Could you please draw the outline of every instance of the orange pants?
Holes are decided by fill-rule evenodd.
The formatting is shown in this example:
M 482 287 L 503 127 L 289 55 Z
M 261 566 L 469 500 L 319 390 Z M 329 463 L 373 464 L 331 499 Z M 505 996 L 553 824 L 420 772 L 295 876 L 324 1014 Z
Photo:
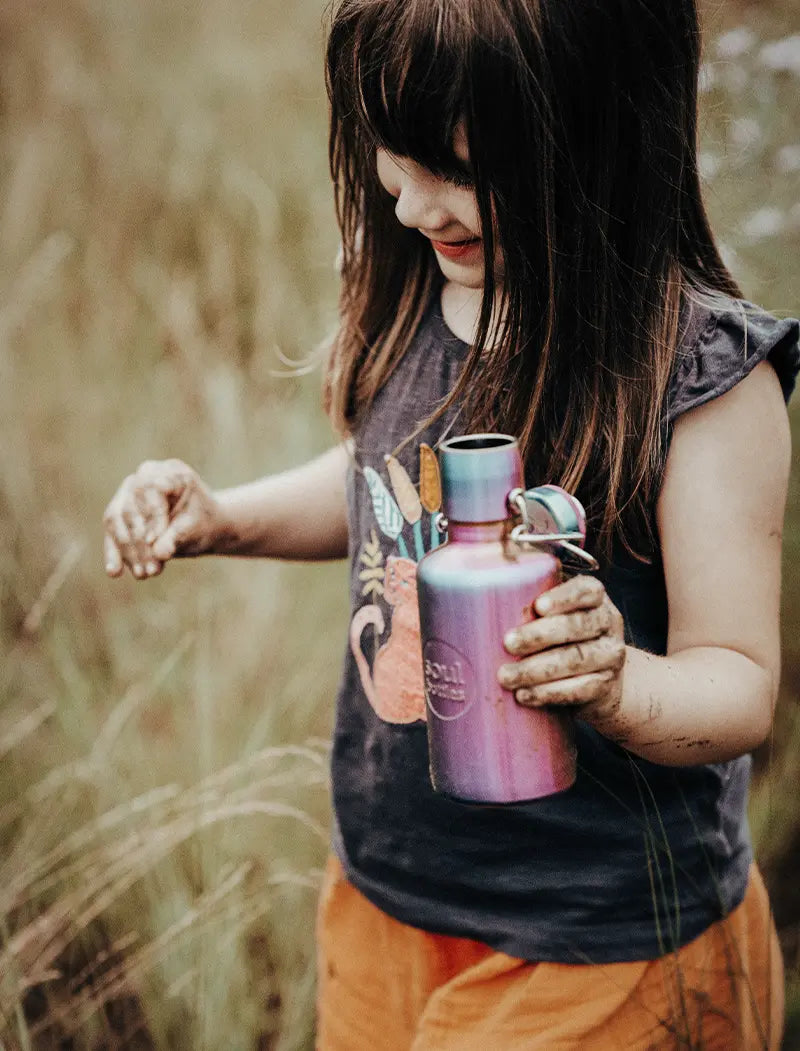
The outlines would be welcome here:
M 702 1049 L 706 1051 L 777 1051 L 783 1022 L 783 967 L 767 896 L 760 874 L 754 866 L 744 901 L 730 915 L 676 953 L 655 961 L 590 965 L 526 962 L 495 951 L 477 941 L 427 933 L 392 919 L 365 899 L 346 879 L 336 858 L 329 861 L 318 916 L 319 973 L 317 1051 L 602 1051 L 644 1051 L 648 1049 Z

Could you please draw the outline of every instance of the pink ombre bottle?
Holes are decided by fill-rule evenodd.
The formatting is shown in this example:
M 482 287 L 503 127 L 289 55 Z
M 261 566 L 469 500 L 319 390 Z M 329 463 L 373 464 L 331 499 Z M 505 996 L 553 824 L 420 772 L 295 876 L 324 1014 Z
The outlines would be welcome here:
M 522 708 L 497 681 L 498 667 L 512 660 L 502 643 L 507 630 L 533 617 L 532 604 L 541 593 L 561 581 L 561 566 L 552 546 L 517 542 L 519 531 L 508 496 L 520 501 L 523 473 L 517 440 L 507 435 L 488 434 L 454 438 L 441 443 L 439 457 L 448 540 L 420 560 L 417 576 L 427 713 L 430 771 L 433 789 L 463 802 L 502 804 L 532 800 L 564 790 L 574 783 L 576 771 L 572 715 L 551 710 Z M 563 517 L 572 518 L 571 529 L 586 532 L 581 504 L 556 487 L 542 487 L 525 495 L 541 494 L 545 506 L 554 498 Z M 544 518 L 560 532 L 559 512 L 544 506 Z

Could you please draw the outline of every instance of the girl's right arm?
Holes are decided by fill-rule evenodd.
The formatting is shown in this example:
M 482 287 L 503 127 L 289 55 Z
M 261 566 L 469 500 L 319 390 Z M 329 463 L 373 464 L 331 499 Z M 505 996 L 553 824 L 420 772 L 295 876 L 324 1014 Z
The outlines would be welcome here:
M 281 558 L 289 560 L 327 560 L 346 556 L 348 535 L 345 481 L 349 452 L 345 442 L 300 467 L 241 486 L 215 492 L 209 489 L 194 470 L 180 460 L 146 461 L 122 483 L 105 511 L 105 570 L 112 578 L 121 575 L 126 566 L 138 580 L 157 575 L 170 558 L 214 554 Z

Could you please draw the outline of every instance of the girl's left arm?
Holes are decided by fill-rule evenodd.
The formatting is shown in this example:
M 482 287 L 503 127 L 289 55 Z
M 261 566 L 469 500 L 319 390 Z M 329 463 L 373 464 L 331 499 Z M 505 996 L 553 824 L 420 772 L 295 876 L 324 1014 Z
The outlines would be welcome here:
M 580 706 L 577 713 L 605 735 L 647 760 L 673 766 L 723 761 L 748 752 L 762 742 L 770 732 L 780 673 L 779 625 L 781 542 L 790 460 L 790 432 L 780 386 L 771 366 L 763 362 L 729 392 L 681 416 L 674 427 L 657 513 L 669 608 L 667 655 L 657 656 L 624 644 L 622 618 L 597 580 L 579 576 L 546 593 L 535 603 L 539 618 L 510 632 L 505 647 L 519 660 L 500 668 L 499 679 L 524 705 L 565 704 Z

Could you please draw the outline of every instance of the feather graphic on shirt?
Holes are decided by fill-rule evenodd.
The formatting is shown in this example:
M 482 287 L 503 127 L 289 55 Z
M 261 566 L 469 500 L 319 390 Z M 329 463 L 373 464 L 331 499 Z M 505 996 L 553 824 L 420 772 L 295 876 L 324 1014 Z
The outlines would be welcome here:
M 440 471 L 436 454 L 429 445 L 422 443 L 420 447 L 420 499 L 423 507 L 432 515 L 437 513 L 441 506 L 442 495 Z M 431 527 L 431 549 L 437 547 L 439 543 L 439 533 L 435 526 L 432 522 Z
M 433 449 L 423 442 L 420 446 L 420 497 L 421 503 L 425 510 L 432 514 L 438 512 L 441 506 L 442 493 L 441 488 L 441 481 L 437 456 Z
M 382 532 L 391 539 L 396 541 L 402 557 L 408 557 L 408 552 L 401 534 L 404 523 L 404 518 L 399 508 L 378 474 L 373 468 L 366 466 L 363 471 L 368 486 L 377 523 Z
M 413 524 L 420 519 L 422 512 L 422 506 L 415 487 L 403 466 L 394 456 L 385 455 L 384 459 L 386 463 L 390 479 L 398 506 L 407 521 Z
M 385 460 L 390 479 L 397 503 L 406 520 L 413 526 L 417 561 L 425 554 L 421 528 L 422 505 L 416 489 L 404 467 L 394 456 L 386 455 Z

